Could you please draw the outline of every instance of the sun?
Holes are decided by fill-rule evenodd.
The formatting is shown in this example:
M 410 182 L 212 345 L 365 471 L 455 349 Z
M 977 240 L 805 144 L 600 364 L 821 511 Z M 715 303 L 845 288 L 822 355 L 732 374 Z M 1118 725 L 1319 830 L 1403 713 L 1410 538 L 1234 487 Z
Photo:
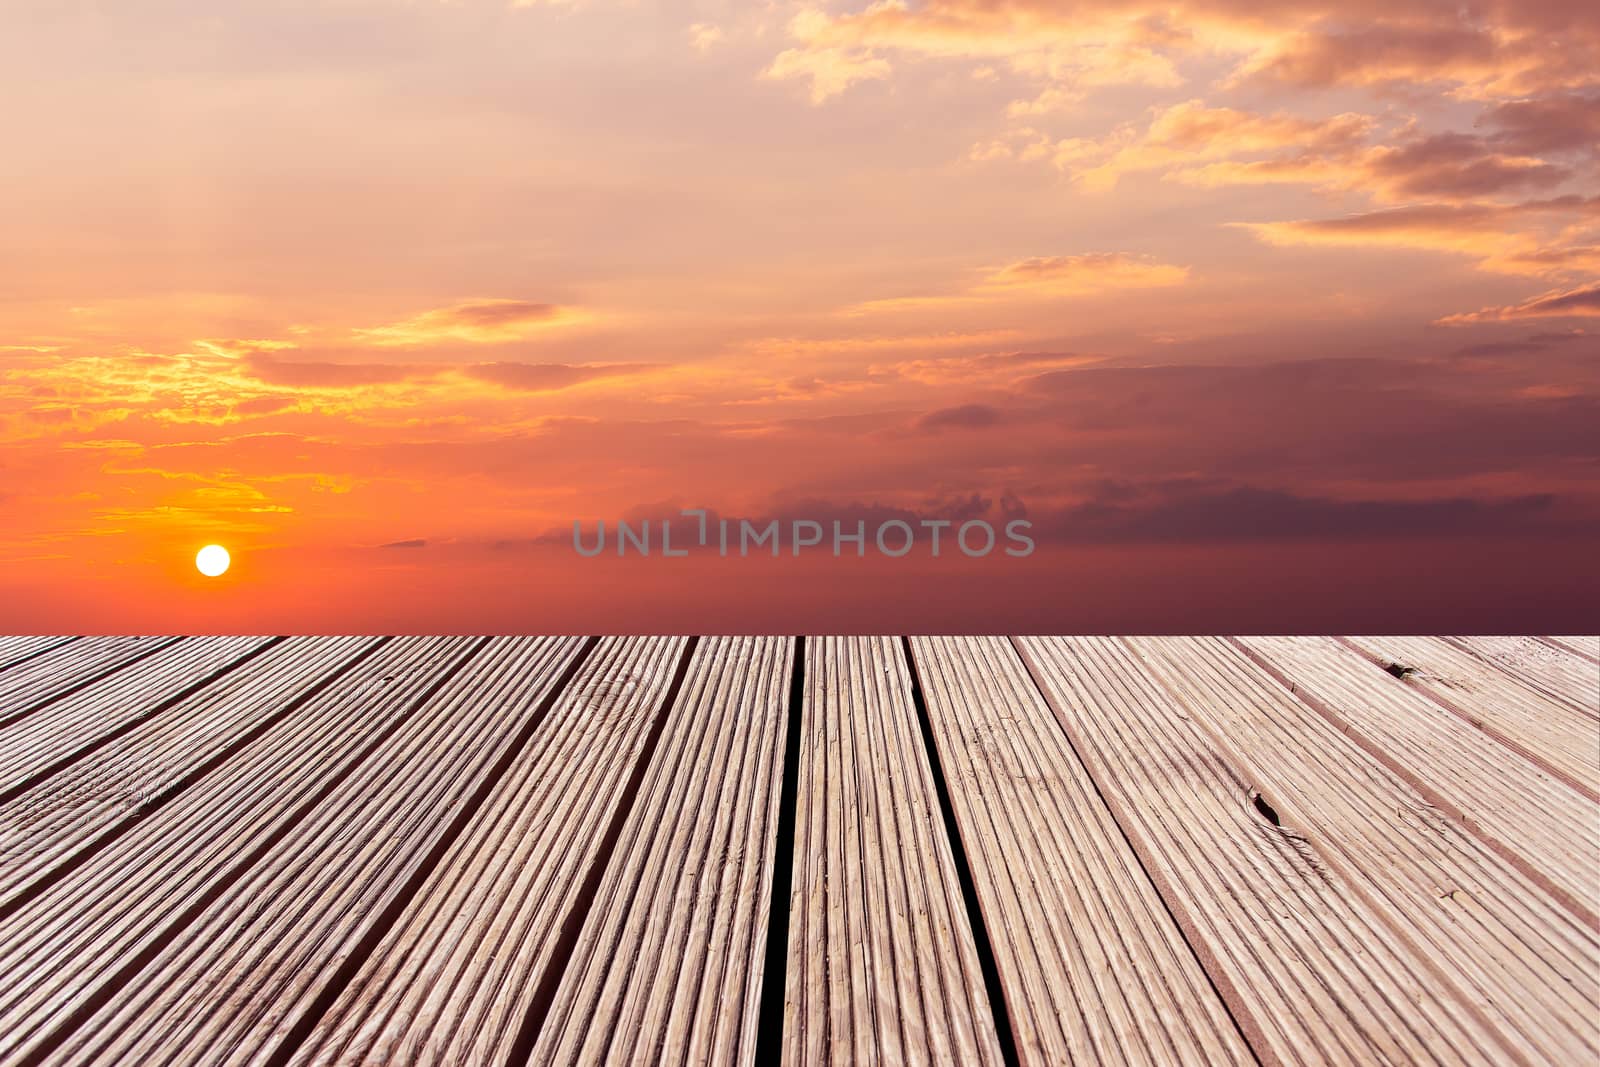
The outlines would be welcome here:
M 229 568 L 231 561 L 230 553 L 223 547 L 212 543 L 200 549 L 195 558 L 195 565 L 202 574 L 209 577 L 218 577 L 225 573 Z

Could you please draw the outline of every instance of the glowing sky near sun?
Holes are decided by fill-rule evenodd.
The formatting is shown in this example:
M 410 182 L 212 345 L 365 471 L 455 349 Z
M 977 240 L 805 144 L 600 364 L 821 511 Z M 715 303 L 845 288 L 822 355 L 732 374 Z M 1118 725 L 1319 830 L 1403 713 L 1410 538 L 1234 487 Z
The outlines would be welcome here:
M 1413 623 L 1575 618 L 1596 592 L 1600 250 L 1600 7 L 1576 2 L 1141 0 L 770 3 L 455 0 L 102 4 L 25 1 L 8 5 L 0 51 L 6 145 L 0 156 L 0 621 L 7 629 L 828 627 L 1055 628 Z M 732 515 L 1028 515 L 1041 548 L 1028 562 L 921 570 L 580 564 L 559 540 L 574 520 L 670 514 L 690 506 Z M 195 550 L 214 541 L 234 552 L 226 583 L 197 575 Z

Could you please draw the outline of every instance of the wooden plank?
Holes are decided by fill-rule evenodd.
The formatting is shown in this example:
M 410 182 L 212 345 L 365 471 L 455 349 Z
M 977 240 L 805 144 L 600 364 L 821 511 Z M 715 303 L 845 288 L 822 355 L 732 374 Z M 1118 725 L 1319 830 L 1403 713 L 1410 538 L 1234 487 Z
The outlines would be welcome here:
M 1565 635 L 1540 638 L 1557 647 L 1571 651 L 1593 662 L 1600 662 L 1600 636 L 1592 635 Z
M 410 877 L 457 820 L 472 817 L 479 787 L 489 788 L 534 726 L 547 696 L 586 644 L 581 638 L 496 638 L 412 712 L 401 726 L 245 876 L 211 899 L 120 992 L 116 1000 L 85 1021 L 56 1053 L 76 1064 L 154 1062 L 178 1048 L 192 1063 L 227 1064 L 270 1058 L 349 955 L 366 938 L 385 911 L 408 898 Z
M 1250 1063 L 1252 1054 L 1015 651 L 1003 638 L 916 638 L 912 643 L 940 760 L 996 961 L 1019 1057 L 1025 1063 L 1097 1062 L 1111 1064 Z
M 0 729 L 0 795 L 18 788 L 43 771 L 120 729 L 127 728 L 158 712 L 196 687 L 223 675 L 240 662 L 265 647 L 271 639 L 262 637 L 200 637 L 183 639 L 45 706 L 39 710 Z
M 1195 719 L 1232 752 L 1274 810 L 1318 845 L 1327 863 L 1386 920 L 1394 934 L 1457 983 L 1521 1061 L 1531 1063 L 1592 1063 L 1600 1053 L 1600 1020 L 1592 1012 L 1600 990 L 1600 942 L 1592 930 L 1482 841 L 1430 804 L 1427 799 L 1221 638 L 1129 639 L 1140 658 Z
M 761 994 L 792 654 L 789 638 L 708 638 L 698 645 L 660 742 L 541 1027 L 529 1061 L 535 1064 L 668 1062 L 692 1064 L 752 1064 Z
M 480 642 L 465 638 L 404 638 L 387 645 L 210 774 L 6 916 L 0 927 L 0 1061 L 42 1058 L 72 1032 L 85 1013 L 126 991 L 138 968 L 188 925 L 191 916 L 255 865 L 400 723 L 429 689 L 450 675 Z
M 1453 986 L 1390 935 L 1383 920 L 1324 862 L 1319 841 L 1294 826 L 1276 824 L 1253 805 L 1252 783 L 1232 754 L 1196 725 L 1123 644 L 1111 638 L 1029 638 L 1018 642 L 1066 732 L 1212 973 L 1264 1062 L 1368 1064 L 1492 1062 L 1506 1053 Z
M 0 674 L 0 728 L 7 726 L 54 699 L 88 684 L 179 640 L 175 637 L 125 636 L 121 637 L 92 637 L 61 644 Z
M 616 811 L 634 800 L 623 791 L 661 712 L 686 645 L 683 638 L 607 638 L 599 645 L 467 829 L 352 978 L 333 999 L 291 1062 L 447 1064 L 508 1062 L 535 992 L 563 962 L 551 957 L 563 922 L 576 903 L 589 868 L 602 854 L 603 836 Z
M 0 672 L 5 670 L 20 662 L 37 655 L 47 650 L 74 640 L 68 636 L 0 636 Z
M 1421 637 L 1349 637 L 1350 645 L 1386 667 L 1394 663 L 1411 670 L 1394 683 L 1415 687 L 1534 760 L 1593 799 L 1600 799 L 1600 734 L 1593 718 L 1568 703 L 1547 696 L 1442 639 Z
M 1532 870 L 1593 925 L 1600 914 L 1600 805 L 1412 688 L 1399 685 L 1380 666 L 1328 638 L 1260 637 L 1241 639 L 1248 651 L 1340 729 L 1452 816 L 1485 838 L 1501 855 Z
M 0 911 L 13 906 L 43 878 L 128 826 L 238 744 L 252 732 L 279 715 L 356 656 L 376 645 L 378 638 L 288 638 L 160 714 L 139 723 L 126 734 L 0 801 Z M 7 759 L 23 759 L 26 754 L 8 753 Z
M 838 1062 L 999 1064 L 1002 1052 L 913 700 L 910 676 L 899 641 L 892 638 L 817 638 L 807 643 L 797 803 L 795 868 L 789 898 L 790 920 L 784 1025 L 785 1058 L 794 1063 Z
M 1524 684 L 1554 699 L 1564 701 L 1600 723 L 1600 665 L 1570 650 L 1533 637 L 1469 636 L 1446 639 L 1467 652 L 1513 676 Z

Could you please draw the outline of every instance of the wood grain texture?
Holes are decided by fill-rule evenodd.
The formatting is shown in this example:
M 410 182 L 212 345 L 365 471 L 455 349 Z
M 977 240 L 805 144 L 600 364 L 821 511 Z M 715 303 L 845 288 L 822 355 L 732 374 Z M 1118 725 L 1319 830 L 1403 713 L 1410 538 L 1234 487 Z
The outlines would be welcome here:
M 1412 687 L 1401 685 L 1378 665 L 1327 638 L 1241 638 L 1243 646 L 1332 722 L 1392 770 L 1404 776 L 1457 819 L 1490 841 L 1502 855 L 1520 859 L 1563 894 L 1591 926 L 1600 912 L 1600 850 L 1595 847 L 1600 805 Z
M 71 642 L 74 638 L 67 636 L 0 636 L 0 672 L 59 645 Z
M 1443 639 L 1431 637 L 1351 637 L 1350 645 L 1383 665 L 1398 664 L 1411 670 L 1395 682 L 1420 688 L 1442 704 L 1521 751 L 1593 798 L 1600 799 L 1600 726 L 1587 712 L 1523 684 L 1518 679 Z
M 1315 840 L 1290 823 L 1276 824 L 1254 805 L 1254 785 L 1234 755 L 1196 724 L 1122 642 L 1109 638 L 1031 638 L 1020 641 L 1057 714 L 1196 946 L 1200 949 L 1262 1059 L 1275 1063 L 1450 1064 L 1491 1061 L 1504 1054 L 1494 1035 L 1426 963 L 1390 937 L 1384 922 L 1328 865 Z
M 1600 723 L 1600 664 L 1565 647 L 1532 637 L 1506 636 L 1469 636 L 1445 639 L 1471 654 L 1508 673 L 1524 684 L 1552 698 L 1566 702 Z
M 999 638 L 915 638 L 912 645 L 941 762 L 996 958 L 1019 1058 L 1025 1063 L 1184 1064 L 1250 1063 L 1254 1060 L 1236 1026 L 1010 643 Z
M 14 789 L 44 769 L 57 764 L 119 729 L 130 727 L 227 672 L 242 661 L 267 647 L 269 639 L 257 637 L 201 637 L 184 639 L 52 702 L 0 729 L 0 793 Z
M 469 655 L 477 642 L 463 638 L 407 638 L 392 642 L 229 761 L 20 907 L 0 927 L 0 1063 L 28 1062 L 73 1034 L 90 1012 L 139 988 L 130 984 L 141 963 L 189 926 L 192 915 L 263 860 L 406 716 L 430 686 L 442 680 Z
M 1590 661 L 1600 663 L 1600 636 L 1592 635 L 1565 635 L 1542 637 L 1538 639 L 1555 647 L 1571 651 Z
M 299 1063 L 497 1064 L 509 1058 L 536 989 L 559 962 L 550 955 L 591 864 L 597 860 L 604 830 L 619 806 L 634 802 L 621 791 L 640 755 L 648 732 L 660 714 L 686 643 L 682 638 L 605 638 L 485 803 L 483 810 L 408 904 L 349 984 L 341 989 L 292 1060 Z
M 792 1063 L 1000 1064 L 1001 1055 L 985 985 L 913 700 L 910 676 L 899 641 L 892 638 L 819 638 L 807 643 L 798 786 L 794 876 L 789 896 L 790 922 L 784 1029 L 786 1059 Z
M 755 1063 L 763 1051 L 782 1062 L 1203 1064 L 1600 1062 L 1600 804 L 1582 780 L 1600 757 L 1600 719 L 1583 698 L 1600 658 L 1595 638 L 808 639 L 797 679 L 793 641 L 780 638 L 0 638 L 0 1066 L 90 1063 L 253 1064 Z
M 706 638 L 695 650 L 682 690 L 666 719 L 664 732 L 533 1047 L 533 1064 L 602 1063 L 753 1064 L 767 927 L 792 654 L 788 638 Z
M 1249 660 L 1241 650 L 1219 638 L 1129 639 L 1142 661 L 1193 717 L 1231 750 L 1274 810 L 1316 844 L 1326 861 L 1440 977 L 1458 985 L 1507 1046 L 1507 1056 L 1530 1064 L 1591 1062 L 1600 1052 L 1600 1017 L 1592 1011 L 1599 997 L 1600 945 L 1594 932 L 1533 882 Z
M 399 893 L 407 892 L 407 878 L 493 770 L 582 645 L 578 638 L 496 638 L 480 649 L 410 713 L 394 732 L 288 833 L 272 854 L 206 902 L 128 982 L 125 993 L 87 1020 L 58 1053 L 76 1064 L 155 1062 L 170 1048 L 208 1064 L 241 1064 L 270 1058 L 277 1044 Z
M 0 729 L 4 729 L 54 700 L 176 642 L 178 637 L 89 637 L 50 647 L 41 654 L 17 663 L 0 674 Z
M 136 723 L 129 732 L 0 800 L 0 908 L 11 906 L 48 874 L 105 841 L 181 788 L 188 777 L 201 772 L 248 734 L 277 715 L 377 641 L 371 638 L 291 638 L 222 676 L 162 713 Z M 10 738 L 0 734 L 0 748 Z M 28 761 L 19 754 L 19 767 Z

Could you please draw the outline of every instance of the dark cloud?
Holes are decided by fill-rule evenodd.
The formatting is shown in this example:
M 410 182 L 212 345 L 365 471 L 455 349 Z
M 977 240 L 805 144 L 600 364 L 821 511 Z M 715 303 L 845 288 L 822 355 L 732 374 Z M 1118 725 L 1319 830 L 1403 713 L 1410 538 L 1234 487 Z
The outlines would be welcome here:
M 1302 495 L 1285 490 L 1242 486 L 1220 491 L 1147 491 L 1130 503 L 1127 494 L 1088 502 L 1035 520 L 1041 540 L 1108 542 L 1158 542 L 1277 541 L 1319 539 L 1338 541 L 1416 537 L 1466 537 L 1493 534 L 1564 534 L 1580 529 L 1579 516 L 1566 514 L 1553 494 L 1532 494 L 1503 498 L 1446 497 L 1410 499 L 1344 499 Z
M 1600 93 L 1554 93 L 1529 99 L 1505 102 L 1492 108 L 1483 116 L 1482 123 L 1495 130 L 1494 143 L 1509 151 L 1532 155 L 1544 153 L 1572 151 L 1594 152 L 1600 145 Z
M 1481 137 L 1459 133 L 1443 133 L 1416 140 L 1377 155 L 1367 164 L 1373 177 L 1385 183 L 1393 195 L 1458 199 L 1551 188 L 1566 180 L 1572 173 L 1566 168 L 1539 161 L 1500 155 Z
M 1558 290 L 1545 293 L 1517 304 L 1487 308 L 1474 312 L 1449 316 L 1440 320 L 1441 324 L 1448 325 L 1552 317 L 1583 317 L 1600 316 L 1600 281 L 1566 290 Z
M 932 432 L 948 429 L 985 429 L 999 425 L 1003 420 L 1003 413 L 998 409 L 988 405 L 973 403 L 937 410 L 924 415 L 916 422 L 919 428 Z

